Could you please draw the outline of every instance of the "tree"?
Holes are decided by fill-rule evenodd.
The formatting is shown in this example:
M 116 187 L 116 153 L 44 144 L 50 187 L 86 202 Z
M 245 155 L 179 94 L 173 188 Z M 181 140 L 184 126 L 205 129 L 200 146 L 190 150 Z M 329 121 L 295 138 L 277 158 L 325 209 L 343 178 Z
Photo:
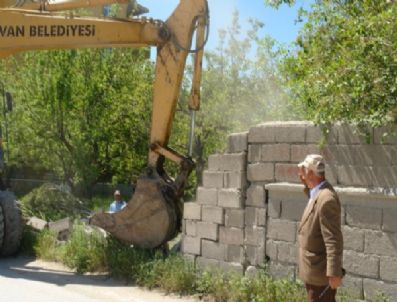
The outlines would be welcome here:
M 13 139 L 13 159 L 16 164 L 44 168 L 54 172 L 73 187 L 80 184 L 87 193 L 98 180 L 112 180 L 116 182 L 130 182 L 141 171 L 146 159 L 150 117 L 153 65 L 148 59 L 147 51 L 121 49 L 107 50 L 44 51 L 27 53 L 17 58 L 12 58 L 5 62 L 3 72 L 9 84 L 13 88 L 18 105 L 13 116 L 11 135 Z
M 283 69 L 296 104 L 307 118 L 319 124 L 327 124 L 339 121 L 352 123 L 362 126 L 377 126 L 396 122 L 397 102 L 397 58 L 396 54 L 397 40 L 397 7 L 394 1 L 375 0 L 352 1 L 318 1 L 309 12 L 303 13 L 307 20 L 297 40 L 297 51 L 292 53 L 286 58 Z

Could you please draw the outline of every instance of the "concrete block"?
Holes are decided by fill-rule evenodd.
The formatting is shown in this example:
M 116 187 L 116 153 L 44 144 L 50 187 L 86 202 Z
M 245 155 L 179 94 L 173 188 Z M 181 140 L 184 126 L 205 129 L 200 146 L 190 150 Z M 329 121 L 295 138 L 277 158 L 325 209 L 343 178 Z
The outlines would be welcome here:
M 247 259 L 246 259 L 250 265 L 261 266 L 265 263 L 265 247 L 263 246 L 257 246 L 245 245 L 245 251 Z
M 266 226 L 267 218 L 267 209 L 265 208 L 256 208 L 256 224 L 259 226 Z
M 319 126 L 311 125 L 306 128 L 306 143 L 311 144 L 309 143 L 320 144 L 320 142 L 324 142 L 328 144 L 333 144 L 337 143 L 337 135 L 336 131 L 332 128 L 324 129 L 324 132 Z
M 246 207 L 245 210 L 245 225 L 248 226 L 253 226 L 257 224 L 256 221 L 256 208 L 252 207 Z
M 197 221 L 187 220 L 185 220 L 185 233 L 187 236 L 191 236 L 193 237 L 197 236 Z
M 290 200 L 286 200 L 281 202 L 281 218 L 283 219 L 295 221 L 300 221 L 302 217 L 304 209 L 306 208 L 307 202 L 295 201 Z
M 385 296 L 389 299 L 390 299 L 390 302 L 394 301 L 397 296 L 397 284 L 395 283 L 386 283 L 382 281 L 372 280 L 374 279 L 368 279 L 364 278 L 363 280 L 364 294 L 365 299 L 368 300 L 374 299 L 379 293 L 384 293 Z
M 198 187 L 197 192 L 197 203 L 201 204 L 212 205 L 217 205 L 218 201 L 218 190 L 214 188 L 210 188 Z
M 228 273 L 236 273 L 240 275 L 243 275 L 244 273 L 244 268 L 242 264 L 238 263 L 229 262 L 225 262 L 221 261 L 220 264 L 220 268 L 224 271 Z
M 377 256 L 369 255 L 352 251 L 345 250 L 343 254 L 344 262 L 344 267 L 347 272 L 366 277 L 373 278 L 379 278 L 379 257 Z
M 262 161 L 261 160 L 261 153 L 262 145 L 256 144 L 252 145 L 249 145 L 248 148 L 248 155 L 247 157 L 248 163 L 253 163 Z
M 344 249 L 348 250 L 352 250 L 358 252 L 363 252 L 364 250 L 364 231 L 358 228 L 354 228 L 344 225 L 342 227 L 343 238 L 344 240 Z
M 305 124 L 300 123 L 290 124 L 284 123 L 278 127 L 274 129 L 275 133 L 275 138 L 276 142 L 285 143 L 304 143 L 305 141 L 307 123 Z
M 363 187 L 373 186 L 375 178 L 374 169 L 371 167 L 347 165 L 337 166 L 338 180 L 339 184 L 346 186 L 365 186 Z
M 224 171 L 244 171 L 246 170 L 246 166 L 247 156 L 245 152 L 240 153 L 226 154 L 220 155 L 219 170 Z
M 56 233 L 60 233 L 65 231 L 70 232 L 72 228 L 72 222 L 71 218 L 67 217 L 68 218 L 61 219 L 54 222 L 49 222 L 48 225 L 48 229 Z
M 298 144 L 300 145 L 291 145 L 291 161 L 295 163 L 298 163 L 304 160 L 307 155 L 312 154 L 319 154 L 321 153 L 320 149 L 321 150 L 319 145 L 304 145 Z
M 242 246 L 240 245 L 227 245 L 226 248 L 226 261 L 228 262 L 243 263 L 244 261 L 244 250 Z
M 255 163 L 253 164 L 249 164 L 248 166 L 247 175 L 247 179 L 252 182 L 257 181 L 269 182 L 274 181 L 274 164 L 272 163 Z
M 271 143 L 275 142 L 275 133 L 274 129 L 275 127 L 268 124 L 262 124 L 257 126 L 249 128 L 248 139 L 248 143 Z
M 246 171 L 240 171 L 236 172 L 225 172 L 224 175 L 224 179 L 223 183 L 225 188 L 233 188 L 242 189 L 246 188 L 247 184 L 247 178 Z
M 374 144 L 390 145 L 397 145 L 397 128 L 395 125 L 391 126 L 385 127 L 387 126 L 376 128 L 374 130 Z
M 267 237 L 270 239 L 285 241 L 290 242 L 295 242 L 296 238 L 297 227 L 297 223 L 278 219 L 269 218 L 268 223 L 268 233 Z
M 224 261 L 225 259 L 225 254 L 226 248 L 224 244 L 211 241 L 203 239 L 202 242 L 202 256 L 206 258 Z
M 290 145 L 288 144 L 263 144 L 261 150 L 261 161 L 266 162 L 286 162 L 290 161 Z
M 204 258 L 206 257 L 197 257 L 196 260 L 196 265 L 200 271 L 209 271 L 218 270 L 220 265 L 219 264 L 219 260 Z
M 393 232 L 397 232 L 397 218 L 396 220 L 397 214 L 397 209 L 383 209 L 383 215 L 382 230 L 385 231 Z
M 226 209 L 225 214 L 225 226 L 228 227 L 232 227 L 243 228 L 244 226 L 244 215 L 245 211 L 242 209 Z
M 354 298 L 358 299 L 362 299 L 364 298 L 363 287 L 363 278 L 352 276 L 348 274 L 343 278 L 342 287 L 342 289 L 346 289 L 350 295 Z
M 278 182 L 288 182 L 295 183 L 300 182 L 298 175 L 299 167 L 295 164 L 275 164 L 275 180 Z
M 342 125 L 338 125 L 334 126 L 334 128 L 337 133 L 338 140 L 338 144 L 344 145 L 365 144 L 369 143 L 369 142 L 368 138 L 373 137 L 373 129 L 368 129 L 369 136 L 368 136 L 364 133 L 363 133 L 356 127 L 349 125 L 344 124 Z
M 243 200 L 240 189 L 220 189 L 218 193 L 218 205 L 222 207 L 229 208 L 242 208 L 243 204 Z
M 234 133 L 229 135 L 228 138 L 227 152 L 230 153 L 236 153 L 240 152 L 247 151 L 248 147 L 248 132 L 243 132 L 241 133 Z
M 266 243 L 266 254 L 270 259 L 272 261 L 276 261 L 278 256 L 278 246 L 276 241 L 271 240 L 267 240 Z
M 368 229 L 380 230 L 382 222 L 382 209 L 365 207 L 361 206 L 349 206 L 349 204 L 346 208 L 346 221 L 347 225 L 352 226 Z
M 396 189 L 397 177 L 397 165 L 389 165 L 391 166 L 384 167 L 376 166 L 372 168 L 373 176 L 372 182 L 373 186 L 378 187 L 392 188 Z
M 386 233 L 378 231 L 364 230 L 364 237 L 365 238 L 364 245 L 364 252 L 367 254 L 375 254 L 383 256 L 388 256 L 395 257 L 397 254 L 397 233 Z
M 346 206 L 342 205 L 341 206 L 341 224 L 344 225 L 346 224 Z
M 257 246 L 265 246 L 266 237 L 265 236 L 265 228 L 263 227 L 256 227 L 258 226 L 251 227 L 247 226 L 244 231 L 245 235 L 244 243 L 248 245 Z
M 219 239 L 220 243 L 223 243 L 229 245 L 242 245 L 244 242 L 244 233 L 243 229 L 236 228 L 220 227 L 220 231 Z
M 380 279 L 384 280 L 385 281 L 393 282 L 397 283 L 397 258 L 395 257 L 385 257 L 381 256 L 380 259 Z
M 184 254 L 182 255 L 185 260 L 194 264 L 197 256 L 195 255 L 188 254 Z
M 188 236 L 183 236 L 182 245 L 182 250 L 184 254 L 188 254 L 199 255 L 201 254 L 201 239 L 199 238 Z
M 215 241 L 218 240 L 219 225 L 217 224 L 206 222 L 197 222 L 196 226 L 197 230 L 197 237 L 202 238 L 210 239 Z
M 220 207 L 208 206 L 203 206 L 202 209 L 202 221 L 207 222 L 223 225 L 224 223 L 224 209 Z
M 247 194 L 246 205 L 249 206 L 264 208 L 266 207 L 266 193 L 264 187 L 260 185 L 254 185 L 252 184 L 247 190 Z
M 41 231 L 48 227 L 48 225 L 47 221 L 41 219 L 36 217 L 30 217 L 26 224 L 34 229 Z
M 292 264 L 296 264 L 297 260 L 297 245 L 293 243 L 285 242 L 281 242 L 281 241 L 277 243 L 278 247 L 277 249 L 278 253 L 278 261 L 281 262 Z
M 287 278 L 291 280 L 291 279 L 294 280 L 295 278 L 295 273 L 296 267 L 293 265 L 284 264 L 272 261 L 269 265 L 269 271 L 270 275 L 277 279 Z
M 213 171 L 204 171 L 203 176 L 203 187 L 208 188 L 222 188 L 224 184 L 223 182 L 224 178 L 224 174 L 223 172 Z
M 197 220 L 201 220 L 201 205 L 194 202 L 185 202 L 184 205 L 184 211 L 183 213 L 184 219 Z
M 280 218 L 281 214 L 281 201 L 278 199 L 274 199 L 270 197 L 269 199 L 268 208 L 268 213 L 269 217 L 274 218 Z

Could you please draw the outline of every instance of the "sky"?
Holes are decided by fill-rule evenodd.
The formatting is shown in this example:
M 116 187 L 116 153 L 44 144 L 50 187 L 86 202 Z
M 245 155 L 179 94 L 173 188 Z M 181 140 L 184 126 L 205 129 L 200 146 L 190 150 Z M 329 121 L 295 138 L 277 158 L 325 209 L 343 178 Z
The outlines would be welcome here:
M 295 22 L 299 7 L 309 8 L 313 0 L 297 0 L 295 5 L 291 7 L 284 5 L 277 10 L 264 5 L 264 0 L 208 0 L 210 11 L 210 19 L 211 24 L 209 40 L 206 49 L 214 49 L 218 44 L 218 30 L 227 28 L 231 23 L 232 15 L 233 11 L 237 9 L 240 14 L 240 21 L 243 29 L 248 27 L 248 18 L 255 18 L 264 23 L 265 27 L 262 29 L 261 34 L 268 34 L 280 42 L 287 44 L 294 41 L 302 24 Z M 139 0 L 137 2 L 150 9 L 148 16 L 158 19 L 166 20 L 178 4 L 180 0 Z

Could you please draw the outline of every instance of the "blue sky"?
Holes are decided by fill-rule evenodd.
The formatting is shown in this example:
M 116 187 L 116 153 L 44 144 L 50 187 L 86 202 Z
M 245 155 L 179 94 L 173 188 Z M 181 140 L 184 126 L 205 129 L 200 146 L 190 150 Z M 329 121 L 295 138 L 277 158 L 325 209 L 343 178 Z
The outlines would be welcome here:
M 243 28 L 247 28 L 248 18 L 255 18 L 266 24 L 261 33 L 270 35 L 282 43 L 289 43 L 295 40 L 301 24 L 295 24 L 297 12 L 300 7 L 309 8 L 310 4 L 313 0 L 297 0 L 296 6 L 290 7 L 283 5 L 277 10 L 264 6 L 264 0 L 208 0 L 210 8 L 211 17 L 211 23 L 210 38 L 207 47 L 209 49 L 215 48 L 217 44 L 218 29 L 227 27 L 230 25 L 232 13 L 236 8 L 240 13 L 240 20 Z M 150 12 L 148 16 L 164 20 L 170 15 L 179 2 L 179 0 L 138 0 L 139 3 L 149 8 Z

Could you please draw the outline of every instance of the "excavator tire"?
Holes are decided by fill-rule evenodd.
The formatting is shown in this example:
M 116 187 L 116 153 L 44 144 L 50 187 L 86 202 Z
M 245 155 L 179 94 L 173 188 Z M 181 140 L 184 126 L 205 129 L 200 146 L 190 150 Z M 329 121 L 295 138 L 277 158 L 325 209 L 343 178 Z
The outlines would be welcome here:
M 180 217 L 177 207 L 177 203 L 172 185 L 166 183 L 162 178 L 157 175 L 143 176 L 137 181 L 136 189 L 133 196 L 127 205 L 120 212 L 114 213 L 97 213 L 91 218 L 90 223 L 99 227 L 107 231 L 114 237 L 127 244 L 149 249 L 158 247 L 175 237 L 177 233 Z
M 23 226 L 22 216 L 21 212 L 20 207 L 13 193 L 6 191 L 2 191 L 0 194 L 0 256 L 9 256 L 14 254 L 18 251 L 20 244 L 22 236 Z

